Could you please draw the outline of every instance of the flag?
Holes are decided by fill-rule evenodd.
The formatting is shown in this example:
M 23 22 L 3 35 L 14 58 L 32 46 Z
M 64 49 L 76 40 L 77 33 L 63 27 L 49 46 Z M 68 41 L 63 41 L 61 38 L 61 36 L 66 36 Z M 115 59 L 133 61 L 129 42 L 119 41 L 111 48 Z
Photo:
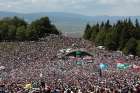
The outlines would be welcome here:
M 132 65 L 130 65 L 126 63 L 117 63 L 117 69 L 122 70 L 127 69 Z
M 99 63 L 101 64 L 99 66 L 101 70 L 106 70 L 108 68 L 108 64 Z
M 140 66 L 138 66 L 134 64 L 133 63 L 133 68 L 135 71 L 139 71 L 140 70 Z
M 26 84 L 24 88 L 27 89 L 32 89 L 32 84 Z
M 117 69 L 120 70 L 128 69 L 131 65 L 127 64 L 129 63 L 124 63 L 126 62 L 122 59 L 118 59 L 116 60 L 117 64 Z
M 76 64 L 78 65 L 82 65 L 84 63 L 80 61 L 77 61 Z

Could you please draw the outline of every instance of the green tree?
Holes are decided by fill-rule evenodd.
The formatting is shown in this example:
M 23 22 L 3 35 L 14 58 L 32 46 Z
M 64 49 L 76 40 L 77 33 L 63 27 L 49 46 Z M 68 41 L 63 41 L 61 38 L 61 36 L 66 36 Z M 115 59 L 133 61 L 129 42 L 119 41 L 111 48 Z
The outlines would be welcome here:
M 27 27 L 26 33 L 25 36 L 26 34 L 26 39 L 29 40 L 38 40 L 39 38 L 38 34 L 36 29 L 30 25 L 30 26 Z
M 106 21 L 108 22 L 103 22 L 100 24 L 96 24 L 91 27 L 87 24 L 83 37 L 85 38 L 83 39 L 91 40 L 89 41 L 95 42 L 96 46 L 98 45 L 102 45 L 106 47 L 109 50 L 118 50 L 118 49 L 125 52 L 127 54 L 131 53 L 132 54 L 136 54 L 136 45 L 137 45 L 136 41 L 139 40 L 140 40 L 140 26 L 137 18 L 134 25 L 134 23 L 129 17 L 129 19 L 121 20 L 120 20 L 115 24 L 111 25 L 109 20 Z
M 15 40 L 16 36 L 15 38 L 16 34 L 16 27 L 13 25 L 9 25 L 8 28 L 8 38 L 7 36 L 8 40 Z
M 26 30 L 25 26 L 20 26 L 22 27 L 18 27 L 16 33 L 16 39 L 22 41 L 26 39 Z
M 119 48 L 121 51 L 124 47 L 127 41 L 129 40 L 130 36 L 128 31 L 124 29 L 122 29 L 120 35 L 119 44 Z
M 129 39 L 124 48 L 123 51 L 125 54 L 134 54 L 135 56 L 136 52 L 136 49 L 137 43 L 136 39 L 132 37 L 132 38 Z
M 138 19 L 137 20 L 136 18 L 135 23 L 136 28 L 139 28 L 140 26 Z
M 49 29 L 50 31 L 49 30 L 50 34 L 62 35 L 61 34 L 61 32 L 57 30 L 56 26 L 55 25 L 51 25 L 51 28 Z
M 136 55 L 140 56 L 140 40 L 137 41 L 136 51 Z
M 106 48 L 109 50 L 117 50 L 118 46 L 118 36 L 119 38 L 117 31 L 116 31 L 112 29 L 111 28 L 112 31 L 106 34 L 105 43 Z
M 59 32 L 54 25 L 51 24 L 49 18 L 47 17 L 42 17 L 42 18 L 31 23 L 32 28 L 35 30 L 36 30 L 38 37 L 40 38 L 50 34 L 59 34 Z
M 91 30 L 91 35 L 90 40 L 95 42 L 95 39 L 99 31 L 99 24 L 97 24 L 97 25 L 92 27 L 91 29 L 92 31 Z
M 38 39 L 48 35 L 51 34 L 55 34 L 59 35 L 61 34 L 60 31 L 58 31 L 56 27 L 54 26 L 56 25 L 51 24 L 49 18 L 47 17 L 43 17 L 38 20 L 34 21 L 30 24 L 26 24 L 28 23 L 23 19 L 15 16 L 16 17 L 10 17 L 2 18 L 0 21 L 0 40 L 38 40 Z
M 104 46 L 104 41 L 106 37 L 106 33 L 103 29 L 103 31 L 100 31 L 97 35 L 95 41 L 96 45 L 100 45 Z
M 140 40 L 140 26 L 138 20 L 139 19 L 136 19 L 135 24 L 135 31 L 134 36 L 136 39 Z
M 85 39 L 89 40 L 91 36 L 91 26 L 88 24 L 87 23 L 86 28 L 84 32 L 84 37 L 83 35 L 84 39 Z
M 108 19 L 107 22 L 105 24 L 105 29 L 107 30 L 111 27 L 110 22 Z
M 2 40 L 6 40 L 7 39 L 8 29 L 8 24 L 6 23 L 4 23 L 0 25 L 0 30 L 1 38 Z
M 25 26 L 26 28 L 27 24 L 25 20 L 24 22 L 24 19 L 22 19 L 16 16 L 15 16 L 10 20 L 10 24 L 16 26 L 16 27 Z

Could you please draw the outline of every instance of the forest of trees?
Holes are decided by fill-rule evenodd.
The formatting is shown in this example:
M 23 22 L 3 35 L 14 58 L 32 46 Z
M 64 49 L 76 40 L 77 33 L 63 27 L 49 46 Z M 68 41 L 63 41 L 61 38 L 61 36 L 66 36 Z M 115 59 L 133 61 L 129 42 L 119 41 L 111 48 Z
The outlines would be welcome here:
M 4 18 L 0 20 L 0 41 L 18 41 L 33 40 L 38 40 L 38 39 L 46 36 L 50 34 L 60 34 L 60 33 L 53 24 L 52 25 L 48 17 L 43 17 L 39 19 L 34 21 L 30 24 L 29 24 L 23 19 L 19 18 L 15 16 L 16 17 L 10 17 Z
M 120 20 L 118 21 L 114 24 L 110 24 L 110 21 L 108 20 L 105 22 L 100 23 L 102 24 L 98 24 L 98 23 L 92 26 L 91 27 L 88 23 L 87 25 L 83 36 L 85 38 L 83 39 L 89 40 L 95 43 L 96 46 L 103 46 L 108 50 L 114 50 L 112 51 L 118 50 L 123 51 L 124 54 L 131 54 L 140 56 L 140 25 L 137 19 L 136 20 L 135 22 L 132 22 L 131 19 L 126 19 L 124 20 Z

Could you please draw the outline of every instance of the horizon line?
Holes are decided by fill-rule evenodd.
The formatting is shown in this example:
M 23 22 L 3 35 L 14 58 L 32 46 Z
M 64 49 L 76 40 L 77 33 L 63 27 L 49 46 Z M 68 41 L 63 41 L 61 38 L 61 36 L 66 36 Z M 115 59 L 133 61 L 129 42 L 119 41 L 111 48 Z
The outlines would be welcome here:
M 140 16 L 140 15 L 104 15 L 106 14 L 102 15 L 86 15 L 79 13 L 68 12 L 58 11 L 47 11 L 33 12 L 25 12 L 27 13 L 23 12 L 9 11 L 0 10 L 0 12 L 3 12 L 7 13 L 5 12 L 9 13 L 7 12 L 12 13 L 23 14 L 27 15 L 25 14 L 32 14 L 45 13 L 60 13 L 71 14 L 84 16 L 91 17 L 95 17 L 99 16 L 100 17 L 104 16 L 111 17 L 135 17 Z

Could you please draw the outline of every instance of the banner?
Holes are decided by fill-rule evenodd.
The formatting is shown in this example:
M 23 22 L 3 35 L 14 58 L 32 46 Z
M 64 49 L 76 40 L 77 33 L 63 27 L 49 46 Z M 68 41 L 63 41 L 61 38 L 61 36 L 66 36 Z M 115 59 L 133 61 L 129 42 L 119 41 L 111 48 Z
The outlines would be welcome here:
M 26 84 L 24 88 L 27 89 L 32 89 L 32 84 Z
M 84 63 L 82 61 L 78 61 L 77 60 L 76 65 L 82 65 Z
M 101 70 L 105 70 L 108 69 L 108 64 L 99 63 L 101 64 L 99 66 Z
M 134 71 L 140 71 L 140 66 L 138 66 L 134 64 L 133 63 L 133 67 L 132 67 Z
M 117 69 L 122 70 L 127 69 L 132 65 L 130 65 L 126 63 L 117 63 Z

